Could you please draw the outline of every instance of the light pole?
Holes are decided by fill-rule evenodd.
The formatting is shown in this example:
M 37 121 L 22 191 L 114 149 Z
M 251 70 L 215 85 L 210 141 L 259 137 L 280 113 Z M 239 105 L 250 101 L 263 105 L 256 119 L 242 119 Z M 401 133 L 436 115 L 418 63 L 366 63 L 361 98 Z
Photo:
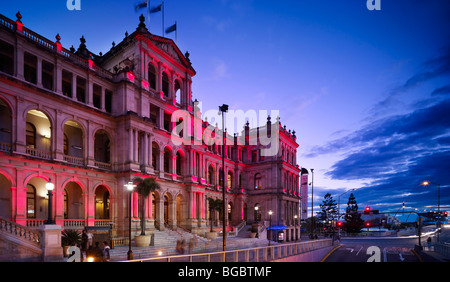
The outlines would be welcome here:
M 45 185 L 48 192 L 48 198 L 49 196 L 48 205 L 48 218 L 46 222 L 46 224 L 54 224 L 52 210 L 52 196 L 54 188 L 54 184 L 52 183 L 50 177 L 49 180 Z
M 136 185 L 135 186 L 131 181 L 126 184 L 125 185 L 125 186 L 129 192 L 129 215 L 128 213 L 129 219 L 129 249 L 127 253 L 127 258 L 128 260 L 132 260 L 133 258 L 133 253 L 131 249 L 131 195 L 133 190 Z
M 225 253 L 226 249 L 226 220 L 225 222 L 226 216 L 225 217 L 226 212 L 226 208 L 225 189 L 225 137 L 225 114 L 228 110 L 228 105 L 224 104 L 221 106 L 219 106 L 219 109 L 222 114 L 222 133 L 223 137 L 222 152 L 222 169 L 221 173 L 222 183 L 223 211 L 222 216 L 223 214 L 223 250 Z
M 314 224 L 313 201 L 313 188 L 314 172 L 314 168 L 311 168 L 312 178 L 312 182 L 310 183 L 312 187 L 312 191 L 311 204 L 311 221 L 312 219 L 311 226 L 311 239 L 315 238 L 314 237 Z
M 297 220 L 298 216 L 296 215 L 294 215 L 294 233 L 295 243 L 297 240 L 297 226 L 296 228 L 297 224 Z
M 437 235 L 437 240 L 439 244 L 440 238 L 439 234 L 440 232 L 440 226 L 441 228 L 440 219 L 441 215 L 440 214 L 440 184 L 428 181 L 425 181 L 421 183 L 423 184 L 421 185 L 425 186 L 432 185 L 436 185 L 438 188 L 438 217 L 436 225 L 437 225 L 438 230 Z
M 352 188 L 352 189 L 346 191 L 338 196 L 338 222 L 340 219 L 340 197 L 350 191 L 352 191 L 356 190 L 356 188 Z M 338 231 L 338 235 L 340 238 L 340 232 L 341 228 L 339 228 Z
M 272 226 L 271 222 L 272 224 L 272 217 L 273 211 L 271 210 L 270 209 L 268 213 L 269 215 L 269 223 L 270 221 L 269 225 L 270 229 L 269 227 L 269 246 L 271 245 L 272 233 L 271 224 Z

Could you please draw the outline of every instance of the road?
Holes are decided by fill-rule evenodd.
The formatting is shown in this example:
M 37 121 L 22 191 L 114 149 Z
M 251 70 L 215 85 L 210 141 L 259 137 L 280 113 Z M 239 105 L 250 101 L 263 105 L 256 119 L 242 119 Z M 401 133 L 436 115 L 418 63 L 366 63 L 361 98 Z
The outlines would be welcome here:
M 417 238 L 413 239 L 409 238 L 346 238 L 341 240 L 341 246 L 332 253 L 324 262 L 419 262 L 418 258 L 411 250 L 417 242 Z
M 404 237 L 367 237 L 343 238 L 341 241 L 341 246 L 330 254 L 324 261 L 327 262 L 407 262 L 420 262 L 419 258 L 411 251 L 417 243 L 418 245 L 418 236 L 406 236 Z M 435 236 L 435 234 L 425 232 L 421 239 L 422 245 L 426 245 L 426 239 L 430 236 Z M 447 227 L 441 235 L 441 242 L 447 239 L 450 231 Z

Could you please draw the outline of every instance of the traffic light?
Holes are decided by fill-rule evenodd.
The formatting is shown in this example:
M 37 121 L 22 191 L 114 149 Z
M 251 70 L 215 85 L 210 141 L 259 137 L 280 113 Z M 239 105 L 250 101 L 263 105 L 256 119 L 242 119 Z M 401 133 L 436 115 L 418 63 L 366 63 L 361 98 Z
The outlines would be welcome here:
M 366 222 L 366 227 L 370 227 L 370 222 Z
M 367 206 L 364 211 L 364 214 L 370 214 L 371 210 L 372 209 L 368 206 Z
M 342 222 L 340 221 L 338 221 L 337 224 L 338 227 L 342 227 Z

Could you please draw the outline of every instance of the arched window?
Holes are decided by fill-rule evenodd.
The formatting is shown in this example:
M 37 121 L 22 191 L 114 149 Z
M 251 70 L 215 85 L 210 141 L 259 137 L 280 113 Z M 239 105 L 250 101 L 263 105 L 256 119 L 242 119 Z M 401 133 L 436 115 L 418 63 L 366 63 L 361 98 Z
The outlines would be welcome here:
M 36 218 L 36 189 L 33 185 L 29 184 L 27 184 L 27 218 Z
M 260 190 L 262 188 L 261 185 L 261 175 L 260 173 L 256 173 L 254 177 L 254 186 L 255 190 Z
M 176 171 L 177 175 L 183 175 L 184 171 L 183 173 L 183 164 L 182 166 L 183 161 L 183 157 L 181 153 L 179 152 L 177 152 L 176 157 Z
M 175 98 L 177 103 L 181 103 L 181 85 L 178 79 L 177 81 L 176 79 L 175 84 Z
M 214 169 L 213 165 L 209 165 L 208 172 L 208 181 L 210 185 L 215 185 L 215 178 Z
M 172 151 L 167 147 L 164 150 L 164 168 L 163 166 L 164 172 L 170 172 L 171 158 Z
M 156 75 L 156 71 L 155 66 L 151 63 L 149 63 L 148 68 L 148 81 L 151 89 L 156 89 L 156 80 L 157 76 Z
M 233 172 L 229 171 L 227 177 L 227 186 L 228 188 L 232 188 L 232 184 L 233 180 L 232 173 Z
M 164 72 L 163 71 L 162 80 L 162 90 L 164 94 L 164 97 L 169 97 L 169 79 L 168 75 Z

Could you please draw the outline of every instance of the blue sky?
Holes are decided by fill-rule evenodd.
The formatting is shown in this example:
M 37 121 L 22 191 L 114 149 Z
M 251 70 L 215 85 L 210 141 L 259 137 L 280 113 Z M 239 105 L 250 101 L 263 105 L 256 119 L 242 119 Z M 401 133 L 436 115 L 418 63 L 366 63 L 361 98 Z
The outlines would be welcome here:
M 314 168 L 314 201 L 316 211 L 326 192 L 336 196 L 351 188 L 358 188 L 354 193 L 360 206 L 368 205 L 383 211 L 396 211 L 404 202 L 407 210 L 437 209 L 437 186 L 424 187 L 419 184 L 424 180 L 441 183 L 441 210 L 450 209 L 450 19 L 450 2 L 446 0 L 381 0 L 381 11 L 368 11 L 365 0 L 342 1 L 322 0 L 290 0 L 277 1 L 255 0 L 199 0 L 193 1 L 165 0 L 165 28 L 178 21 L 177 43 L 182 53 L 189 51 L 191 60 L 197 73 L 193 80 L 193 97 L 202 102 L 204 111 L 210 109 L 216 110 L 223 102 L 235 110 L 279 110 L 282 124 L 296 131 L 299 146 L 298 163 L 305 168 Z M 133 7 L 139 1 L 95 1 L 81 0 L 81 11 L 68 11 L 65 0 L 52 1 L 9 1 L 0 8 L 1 13 L 15 20 L 15 13 L 20 10 L 24 25 L 52 40 L 58 32 L 64 47 L 78 47 L 81 35 L 85 36 L 87 47 L 94 52 L 107 52 L 114 40 L 118 44 L 123 38 L 126 30 L 130 33 L 137 28 L 139 15 L 145 11 L 136 12 Z M 150 32 L 162 36 L 162 19 L 159 13 L 152 15 Z M 347 203 L 347 194 L 341 200 L 341 207 Z M 151 6 L 159 5 L 161 0 L 152 0 Z M 168 37 L 175 39 L 173 32 Z

